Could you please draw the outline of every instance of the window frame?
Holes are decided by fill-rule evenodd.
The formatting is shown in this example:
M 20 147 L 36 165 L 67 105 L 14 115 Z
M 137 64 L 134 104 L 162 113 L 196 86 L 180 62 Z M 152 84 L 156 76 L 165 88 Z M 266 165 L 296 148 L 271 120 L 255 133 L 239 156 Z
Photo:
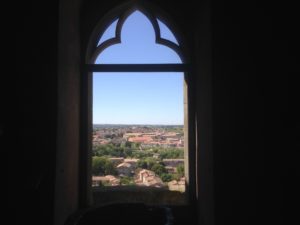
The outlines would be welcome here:
M 60 0 L 59 6 L 58 54 L 57 85 L 57 128 L 56 163 L 54 211 L 54 224 L 60 225 L 65 223 L 66 219 L 74 213 L 90 207 L 87 189 L 87 182 L 83 177 L 86 176 L 86 162 L 87 153 L 82 150 L 84 135 L 81 117 L 86 109 L 83 95 L 86 86 L 83 82 L 84 69 L 87 40 L 94 26 L 103 15 L 116 5 L 125 3 L 121 0 L 113 1 L 93 1 L 71 0 Z M 190 171 L 190 175 L 194 177 L 196 183 L 190 185 L 195 188 L 195 198 L 190 202 L 198 214 L 194 217 L 203 225 L 213 225 L 215 212 L 215 188 L 214 169 L 219 164 L 214 159 L 213 132 L 214 102 L 212 87 L 215 82 L 213 66 L 213 52 L 215 47 L 213 43 L 213 22 L 211 0 L 205 0 L 200 2 L 196 1 L 189 2 L 175 1 L 171 3 L 167 1 L 155 1 L 161 8 L 166 9 L 176 20 L 177 25 L 183 32 L 187 41 L 190 59 L 191 71 L 187 78 L 189 86 L 189 113 L 194 117 L 189 119 L 195 130 L 191 132 L 197 136 L 190 137 L 196 147 L 195 152 L 196 157 L 195 161 L 196 165 L 195 171 Z
M 99 21 L 91 35 L 86 50 L 85 63 L 82 74 L 81 81 L 81 103 L 82 107 L 81 120 L 81 149 L 80 158 L 81 164 L 80 172 L 83 176 L 80 176 L 80 199 L 88 205 L 93 205 L 93 192 L 91 176 L 92 140 L 92 132 L 93 128 L 92 115 L 92 88 L 93 72 L 184 72 L 184 133 L 185 145 L 184 150 L 186 186 L 186 192 L 184 193 L 186 198 L 186 204 L 191 204 L 196 199 L 196 148 L 195 125 L 195 115 L 191 96 L 192 85 L 191 78 L 192 74 L 189 62 L 189 52 L 183 37 L 170 18 L 167 14 L 151 4 L 143 2 L 131 2 L 122 5 L 114 9 L 107 14 Z M 105 49 L 114 44 L 121 43 L 120 37 L 122 26 L 126 19 L 135 10 L 142 12 L 150 21 L 154 29 L 156 38 L 155 42 L 170 48 L 174 50 L 180 57 L 183 62 L 180 64 L 94 64 L 97 57 Z M 172 42 L 160 37 L 160 30 L 157 19 L 166 24 L 175 34 L 178 40 L 179 46 Z M 97 46 L 99 39 L 108 26 L 117 19 L 119 18 L 116 29 L 116 37 L 105 41 Z

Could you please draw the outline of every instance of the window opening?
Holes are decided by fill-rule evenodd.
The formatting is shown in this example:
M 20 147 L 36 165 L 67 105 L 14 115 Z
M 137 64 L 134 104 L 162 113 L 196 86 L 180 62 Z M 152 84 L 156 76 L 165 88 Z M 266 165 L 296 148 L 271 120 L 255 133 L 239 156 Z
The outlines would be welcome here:
M 157 19 L 160 30 L 160 33 L 161 37 L 172 42 L 177 44 L 178 46 L 179 44 L 176 38 L 172 32 L 163 22 L 158 19 Z
M 104 42 L 115 37 L 115 33 L 118 20 L 118 19 L 116 20 L 109 26 L 108 27 L 104 32 L 101 37 L 99 41 L 97 46 L 98 46 Z
M 136 10 L 123 20 L 117 19 L 106 29 L 99 41 L 91 60 L 96 63 L 87 65 L 88 71 L 92 72 L 92 104 L 93 108 L 92 119 L 92 185 L 95 191 L 126 187 L 145 188 L 149 191 L 151 188 L 182 193 L 186 192 L 187 166 L 187 157 L 186 128 L 184 123 L 186 115 L 184 97 L 185 93 L 184 86 L 184 73 L 186 69 L 179 54 L 179 44 L 174 35 L 166 25 L 158 19 L 151 20 L 140 11 Z M 121 28 L 118 35 L 118 28 L 121 23 Z M 153 201 L 160 201 L 160 198 Z

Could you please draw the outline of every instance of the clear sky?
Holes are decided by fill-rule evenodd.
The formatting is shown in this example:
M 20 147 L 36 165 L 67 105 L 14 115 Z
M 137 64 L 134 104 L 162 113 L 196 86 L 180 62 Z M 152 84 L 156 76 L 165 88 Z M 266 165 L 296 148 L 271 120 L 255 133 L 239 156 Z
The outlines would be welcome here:
M 171 72 L 167 73 L 93 73 L 93 124 L 166 124 L 170 125 L 177 124 L 183 124 L 183 73 L 178 73 Z M 155 34 L 152 26 L 149 20 L 140 12 L 136 11 L 127 18 L 122 28 L 121 35 L 121 44 L 117 44 L 109 47 L 102 52 L 96 60 L 96 63 L 177 63 L 181 63 L 179 56 L 170 48 L 155 43 Z M 170 40 L 177 44 L 178 43 L 171 31 L 160 21 L 161 37 Z M 109 26 L 100 39 L 99 44 L 114 36 L 117 20 Z

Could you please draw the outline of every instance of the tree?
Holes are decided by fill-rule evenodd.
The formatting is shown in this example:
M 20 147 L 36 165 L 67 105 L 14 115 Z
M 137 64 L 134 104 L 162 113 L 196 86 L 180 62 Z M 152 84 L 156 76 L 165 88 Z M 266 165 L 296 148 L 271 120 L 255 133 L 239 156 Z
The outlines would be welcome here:
M 172 180 L 173 178 L 174 177 L 170 174 L 167 173 L 163 173 L 160 175 L 160 179 L 161 178 L 163 182 L 168 182 Z
M 98 175 L 116 175 L 117 173 L 113 164 L 110 160 L 104 157 L 102 157 L 94 156 L 92 160 L 92 174 L 97 176 Z
M 147 169 L 152 170 L 152 168 L 157 162 L 157 160 L 151 157 L 146 158 L 145 160 L 147 163 Z
M 112 162 L 110 162 L 112 161 L 107 159 L 106 163 L 105 161 L 104 170 L 104 174 L 107 175 L 117 175 L 117 172 Z
M 177 166 L 176 169 L 177 173 L 181 176 L 179 177 L 184 177 L 184 165 L 181 164 Z
M 128 148 L 126 148 L 125 147 L 124 152 L 125 157 L 131 157 L 132 155 L 132 149 Z
M 164 173 L 166 173 L 166 170 L 164 166 L 158 163 L 155 163 L 151 168 L 151 170 L 155 172 L 156 174 L 160 176 L 161 175 Z
M 120 184 L 123 185 L 135 185 L 133 178 L 126 176 L 124 176 L 120 178 Z
M 147 163 L 144 159 L 140 159 L 139 161 L 138 159 L 137 166 L 137 167 L 145 169 L 147 169 Z
M 159 150 L 156 148 L 151 150 L 155 153 L 158 153 Z
M 131 147 L 132 145 L 132 143 L 128 141 L 125 142 L 125 147 Z
M 103 175 L 104 173 L 104 168 L 103 170 L 105 163 L 105 158 L 96 156 L 95 155 L 92 159 L 92 174 L 95 175 Z
M 173 159 L 184 158 L 184 150 L 179 148 L 172 148 L 168 149 L 160 149 L 158 153 L 160 154 L 160 158 L 163 159 Z

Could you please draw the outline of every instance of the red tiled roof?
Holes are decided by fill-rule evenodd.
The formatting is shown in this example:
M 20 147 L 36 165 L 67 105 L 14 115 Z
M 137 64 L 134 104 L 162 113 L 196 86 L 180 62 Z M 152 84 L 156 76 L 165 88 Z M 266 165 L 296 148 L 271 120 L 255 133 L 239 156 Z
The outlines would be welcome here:
M 147 137 L 144 136 L 142 137 L 132 137 L 127 140 L 130 142 L 149 142 L 154 140 L 150 137 L 146 136 Z

